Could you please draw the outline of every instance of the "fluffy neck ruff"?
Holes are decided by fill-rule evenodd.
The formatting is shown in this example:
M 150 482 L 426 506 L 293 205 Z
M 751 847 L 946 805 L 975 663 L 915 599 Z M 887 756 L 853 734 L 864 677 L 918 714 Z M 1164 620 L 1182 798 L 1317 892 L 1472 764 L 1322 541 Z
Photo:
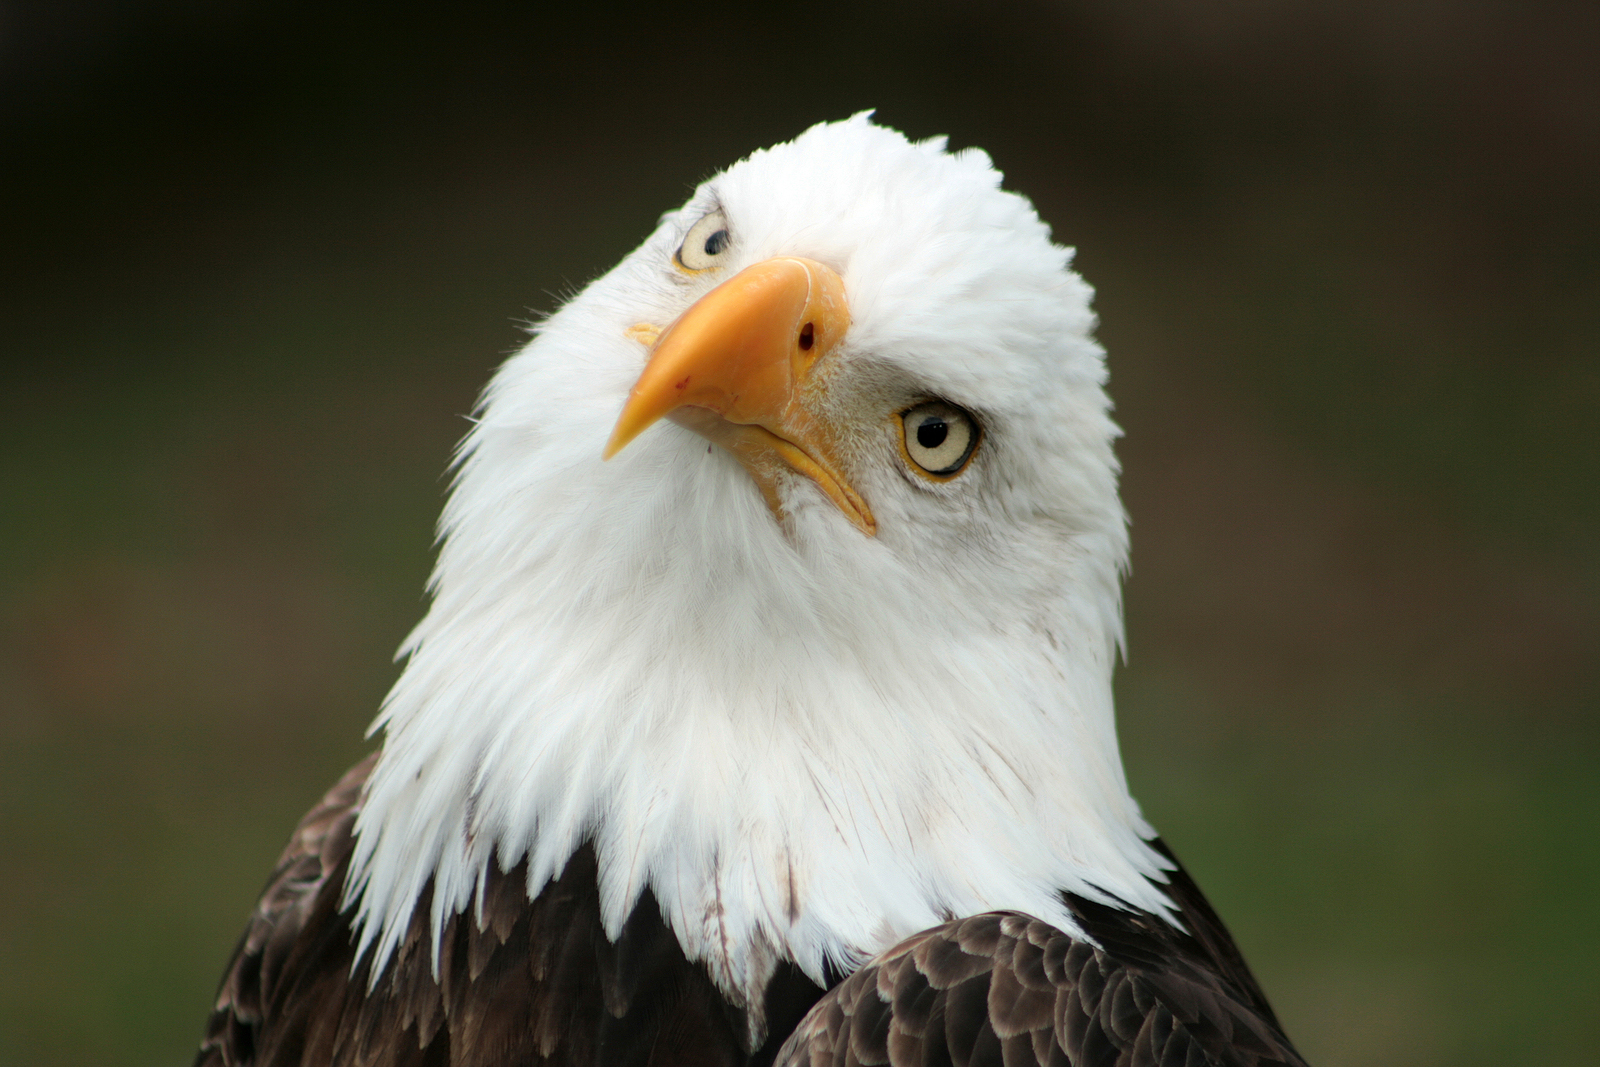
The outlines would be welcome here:
M 1115 584 L 1091 548 L 1061 563 L 1060 594 L 1041 611 L 965 611 L 966 591 L 905 570 L 888 551 L 829 557 L 815 538 L 784 538 L 741 469 L 673 426 L 675 459 L 698 467 L 693 508 L 658 498 L 627 526 L 598 513 L 561 538 L 530 515 L 525 546 L 471 538 L 457 525 L 441 562 L 436 605 L 408 643 L 411 658 L 380 719 L 387 735 L 362 817 L 350 894 L 359 901 L 362 942 L 381 971 L 430 876 L 435 938 L 447 915 L 470 907 L 492 853 L 507 867 L 527 856 L 533 897 L 587 838 L 597 847 L 604 921 L 614 934 L 648 883 L 690 958 L 702 960 L 735 1003 L 757 1004 L 775 959 L 788 956 L 820 984 L 827 960 L 846 970 L 903 937 L 954 916 L 1010 907 L 1072 929 L 1058 892 L 1107 893 L 1161 913 L 1167 904 L 1151 885 L 1161 860 L 1142 843 L 1151 834 L 1127 793 L 1114 738 L 1109 680 L 1116 643 L 1104 624 Z M 491 460 L 481 444 L 468 463 L 455 510 L 466 513 Z

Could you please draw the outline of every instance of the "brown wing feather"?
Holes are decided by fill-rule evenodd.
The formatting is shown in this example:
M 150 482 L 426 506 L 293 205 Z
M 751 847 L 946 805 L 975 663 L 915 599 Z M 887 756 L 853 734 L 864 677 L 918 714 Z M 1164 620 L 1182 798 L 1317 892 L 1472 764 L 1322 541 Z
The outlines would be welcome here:
M 1220 977 L 1249 1002 L 1260 1015 L 1281 1031 L 1281 1025 L 1227 929 L 1192 878 L 1165 842 L 1158 838 L 1149 843 L 1171 862 L 1172 868 L 1162 891 L 1176 906 L 1185 926 L 1198 944 L 1198 951 L 1214 965 Z
M 918 934 L 871 961 L 827 995 L 810 1012 L 778 1054 L 777 1067 L 1202 1067 L 1304 1067 L 1222 924 L 1180 866 L 1169 893 L 1191 932 L 1180 930 L 1149 913 L 1066 897 L 1096 945 L 1022 914 L 999 912 L 954 921 Z
M 296 965 L 304 954 L 301 934 L 326 927 L 326 915 L 319 915 L 338 894 L 352 842 L 351 833 L 360 807 L 361 791 L 376 759 L 376 752 L 352 768 L 301 821 L 273 871 L 225 973 L 197 1061 L 197 1067 L 219 1067 L 256 1062 L 256 1039 L 265 1018 L 286 984 L 300 968 Z
M 587 844 L 570 858 L 562 875 L 529 900 L 525 864 L 506 871 L 490 861 L 480 917 L 456 915 L 444 926 L 435 978 L 428 920 L 431 884 L 415 908 L 412 925 L 377 983 L 370 983 L 368 964 L 355 961 L 350 912 L 339 909 L 363 788 L 376 757 L 370 757 L 350 772 L 301 822 L 272 876 L 223 978 L 196 1067 L 485 1067 L 510 1064 L 631 1067 L 768 1067 L 784 1037 L 823 992 L 791 965 L 780 965 L 766 992 L 765 1020 L 770 1037 L 753 1052 L 742 1043 L 751 1021 L 720 995 L 703 964 L 690 964 L 647 890 L 613 942 L 601 924 L 595 855 Z

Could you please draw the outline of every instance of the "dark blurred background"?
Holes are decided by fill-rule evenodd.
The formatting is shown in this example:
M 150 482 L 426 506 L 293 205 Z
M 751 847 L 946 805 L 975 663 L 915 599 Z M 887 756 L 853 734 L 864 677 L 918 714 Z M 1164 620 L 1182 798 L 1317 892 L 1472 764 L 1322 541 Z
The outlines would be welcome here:
M 1053 226 L 1099 294 L 1136 544 L 1128 600 L 1131 659 L 1119 680 L 1124 746 L 1136 793 L 1227 918 L 1300 1046 L 1317 1065 L 1592 1064 L 1600 972 L 1600 491 L 1600 4 L 1497 0 L 1197 0 L 646 5 L 334 5 L 210 0 L 0 1 L 0 854 L 0 1064 L 184 1064 L 198 1039 L 221 967 L 296 818 L 367 745 L 360 736 L 395 673 L 391 653 L 419 614 L 446 462 L 488 373 L 524 338 L 520 324 L 620 259 L 695 182 L 751 150 L 866 107 L 906 133 L 984 147 Z

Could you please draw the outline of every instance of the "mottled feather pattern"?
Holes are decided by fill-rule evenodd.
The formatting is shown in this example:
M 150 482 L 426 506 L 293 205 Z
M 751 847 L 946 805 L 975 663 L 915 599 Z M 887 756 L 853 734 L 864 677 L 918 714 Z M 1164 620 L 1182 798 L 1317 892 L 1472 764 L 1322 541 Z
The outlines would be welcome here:
M 504 872 L 492 862 L 480 909 L 452 916 L 445 925 L 435 979 L 428 920 L 431 886 L 419 900 L 406 935 L 370 992 L 368 961 L 356 962 L 351 910 L 339 908 L 369 759 L 352 770 L 303 820 L 280 860 L 222 981 L 196 1067 L 486 1067 L 507 1064 L 637 1067 L 767 1067 L 783 1039 L 822 991 L 791 965 L 781 965 L 766 990 L 766 1018 L 755 1025 L 720 995 L 704 966 L 688 961 L 650 893 L 641 898 L 614 943 L 600 923 L 596 855 L 587 844 L 573 855 L 559 876 L 529 900 L 525 864 Z M 754 1051 L 746 1047 L 743 1034 L 770 1032 Z
M 1156 956 L 1155 944 L 1195 940 L 1169 927 L 1129 936 L 1143 920 L 1127 911 L 1129 925 L 1119 942 L 1099 947 L 1027 916 L 998 911 L 948 923 L 914 936 L 870 962 L 822 999 L 778 1054 L 778 1067 L 1202 1067 L 1305 1066 L 1269 1013 L 1257 1007 L 1258 991 L 1238 988 L 1199 953 L 1179 952 Z

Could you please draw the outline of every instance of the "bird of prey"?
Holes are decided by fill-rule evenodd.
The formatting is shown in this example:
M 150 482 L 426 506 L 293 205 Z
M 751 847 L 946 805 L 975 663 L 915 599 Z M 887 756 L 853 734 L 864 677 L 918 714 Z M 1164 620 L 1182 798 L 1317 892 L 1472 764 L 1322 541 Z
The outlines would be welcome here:
M 1027 200 L 1007 190 L 984 152 L 909 140 L 863 115 L 814 127 L 707 180 L 630 255 L 547 318 L 493 378 L 459 454 L 426 615 L 402 647 L 406 662 L 375 723 L 382 747 L 348 774 L 298 826 L 228 966 L 199 1056 L 200 1065 L 400 1065 L 1056 1067 L 1301 1063 L 1225 928 L 1129 795 L 1114 730 L 1111 674 L 1122 643 L 1120 584 L 1129 545 L 1090 293 Z

